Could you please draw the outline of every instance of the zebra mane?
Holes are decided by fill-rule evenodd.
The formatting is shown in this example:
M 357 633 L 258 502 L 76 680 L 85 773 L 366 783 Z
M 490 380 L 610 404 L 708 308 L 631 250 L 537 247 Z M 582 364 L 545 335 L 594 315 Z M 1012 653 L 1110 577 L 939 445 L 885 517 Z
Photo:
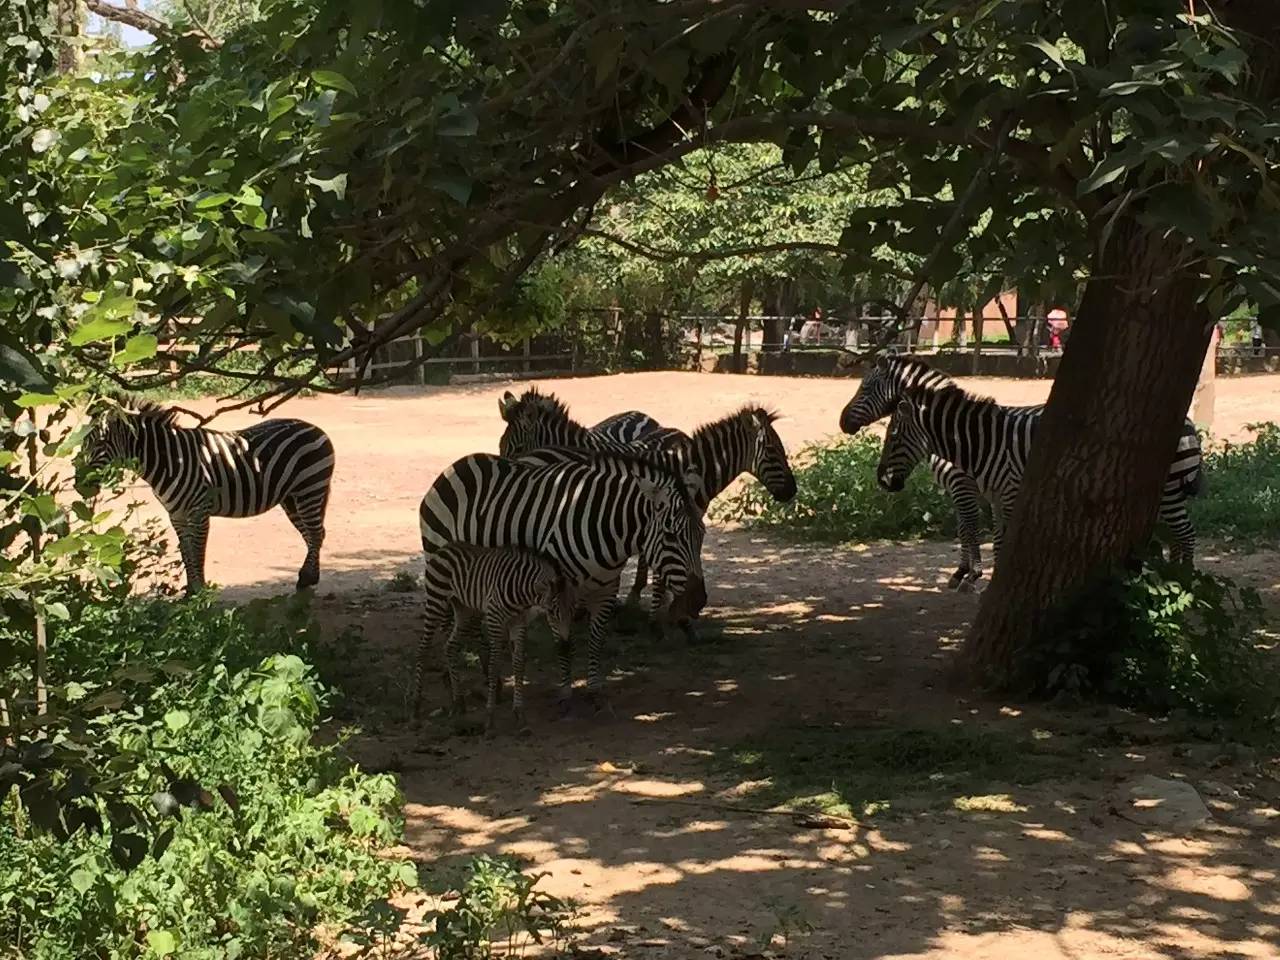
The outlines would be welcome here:
M 174 425 L 181 412 L 177 409 L 168 407 L 150 400 L 118 391 L 113 391 L 106 394 L 122 411 L 143 418 L 168 426 Z
M 903 396 L 914 402 L 925 400 L 953 399 L 984 408 L 996 408 L 1000 406 L 995 398 L 991 396 L 973 394 L 948 378 L 945 383 L 915 384 L 903 390 Z
M 585 430 L 587 428 L 573 419 L 566 404 L 553 393 L 541 393 L 536 386 L 532 386 L 517 398 L 510 408 L 510 414 L 514 414 L 525 409 L 532 409 L 545 416 L 550 416 L 566 421 Z
M 735 411 L 717 420 L 702 424 L 693 431 L 693 438 L 726 424 L 741 419 L 762 417 L 767 424 L 774 424 L 782 415 L 776 410 L 752 403 L 747 403 Z
M 640 466 L 654 471 L 662 480 L 669 481 L 678 492 L 686 506 L 693 508 L 694 504 L 685 485 L 683 477 L 672 468 L 672 461 L 665 456 L 673 449 L 670 445 L 655 449 L 628 451 L 573 448 L 583 454 L 578 461 L 590 464 L 604 464 L 609 463 L 630 466 Z
M 911 382 L 913 390 L 936 390 L 957 385 L 951 377 L 917 358 L 908 356 L 890 356 L 881 358 L 885 368 L 897 379 Z

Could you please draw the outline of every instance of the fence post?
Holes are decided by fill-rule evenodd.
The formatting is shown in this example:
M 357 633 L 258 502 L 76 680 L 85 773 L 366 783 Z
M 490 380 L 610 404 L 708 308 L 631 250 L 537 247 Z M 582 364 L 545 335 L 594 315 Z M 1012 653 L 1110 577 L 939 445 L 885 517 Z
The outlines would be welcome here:
M 529 337 L 525 337 L 523 343 L 523 360 L 522 367 L 524 372 L 527 373 L 531 371 L 531 363 L 530 359 L 531 353 L 531 342 Z
M 980 306 L 975 309 L 973 318 L 974 324 L 974 346 L 972 368 L 973 375 L 978 375 L 980 368 L 980 361 L 984 328 L 984 307 Z
M 704 332 L 704 324 L 702 319 L 698 319 L 696 330 L 696 366 L 698 371 L 702 373 L 703 336 Z
M 477 331 L 474 324 L 470 327 L 471 339 L 470 350 L 472 361 L 472 370 L 473 374 L 480 374 L 480 343 Z
M 419 385 L 425 385 L 426 381 L 425 370 L 425 365 L 421 362 L 423 354 L 423 349 L 422 334 L 419 332 L 413 335 L 414 353 L 414 358 L 417 365 L 414 374 L 415 379 Z

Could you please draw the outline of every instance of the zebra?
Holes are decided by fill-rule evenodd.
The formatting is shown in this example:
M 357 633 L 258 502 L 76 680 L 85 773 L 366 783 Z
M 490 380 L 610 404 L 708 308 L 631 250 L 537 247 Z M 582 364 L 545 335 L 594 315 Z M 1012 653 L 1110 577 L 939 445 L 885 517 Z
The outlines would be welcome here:
M 167 512 L 176 533 L 185 570 L 187 596 L 199 592 L 205 586 L 204 567 L 210 516 L 247 517 L 261 514 L 280 504 L 307 547 L 296 585 L 298 591 L 314 586 L 320 579 L 319 557 L 325 534 L 324 524 L 334 466 L 334 448 L 328 436 L 317 426 L 297 419 L 270 419 L 235 432 L 178 426 L 178 411 L 144 401 L 123 400 L 118 408 L 100 417 L 86 438 L 84 459 L 90 471 L 114 462 L 132 461 Z
M 553 394 L 544 394 L 533 386 L 518 398 L 507 391 L 499 401 L 499 411 L 507 425 L 499 441 L 499 453 L 503 456 L 515 456 L 542 447 L 576 447 L 629 454 L 637 451 L 638 446 L 648 448 L 683 436 L 679 431 L 659 426 L 656 421 L 637 411 L 631 411 L 608 418 L 593 428 L 586 427 L 571 418 L 564 403 Z
M 940 387 L 955 383 L 948 376 L 913 358 L 881 356 L 866 372 L 857 392 L 842 410 L 839 423 L 843 432 L 852 435 L 874 422 L 891 415 L 904 391 L 915 388 Z M 972 592 L 983 576 L 980 542 L 982 490 L 972 476 L 934 453 L 924 459 L 936 483 L 946 491 L 954 506 L 957 518 L 957 533 L 960 549 L 960 563 L 949 579 L 947 588 L 964 592 Z M 1040 410 L 1042 406 L 1009 408 L 1011 409 Z
M 779 414 L 757 405 L 748 405 L 716 421 L 699 426 L 690 437 L 673 429 L 654 439 L 648 438 L 640 442 L 646 453 L 663 461 L 675 472 L 697 471 L 699 482 L 693 493 L 694 505 L 704 515 L 712 500 L 742 473 L 751 473 L 779 502 L 787 502 L 795 497 L 797 486 L 784 446 L 774 426 Z M 540 418 L 529 417 L 520 442 L 535 444 L 537 448 L 526 453 L 512 451 L 525 461 L 545 463 L 579 460 L 590 457 L 590 452 L 554 445 L 553 439 L 560 430 L 560 410 L 544 406 Z M 647 566 L 642 556 L 637 563 L 636 577 L 628 598 L 630 603 L 637 603 L 648 580 Z
M 878 482 L 888 490 L 900 491 L 916 462 L 934 453 L 966 472 L 992 500 L 995 529 L 993 548 L 998 561 L 1003 532 L 1012 514 L 1043 408 L 1005 407 L 988 398 L 975 397 L 954 384 L 910 387 L 899 401 L 892 417 L 877 471 Z M 1173 561 L 1189 563 L 1194 559 L 1195 533 L 1186 509 L 1186 499 L 1201 492 L 1201 451 L 1194 424 L 1186 419 L 1162 492 L 1158 516 L 1174 532 Z
M 560 644 L 567 643 L 572 623 L 573 599 L 569 583 L 551 560 L 526 550 L 481 548 L 462 543 L 451 543 L 430 554 L 426 561 L 424 627 L 409 695 L 414 726 L 421 721 L 422 677 L 428 655 L 440 631 L 452 617 L 454 625 L 443 651 L 453 713 L 461 714 L 465 708 L 458 681 L 458 641 L 469 618 L 482 618 L 487 650 L 486 730 L 493 732 L 500 674 L 498 666 L 503 643 L 509 641 L 512 649 L 513 707 L 518 729 L 524 727 L 524 640 L 527 623 L 540 611 L 544 612 Z
M 592 700 L 600 700 L 601 683 L 600 666 L 603 638 L 616 605 L 619 576 L 630 555 L 641 553 L 673 596 L 672 614 L 678 617 L 705 604 L 706 596 L 700 555 L 705 531 L 700 513 L 692 506 L 690 487 L 693 477 L 678 477 L 661 466 L 619 453 L 599 453 L 588 462 L 559 463 L 543 466 L 487 454 L 473 454 L 456 461 L 437 478 L 420 503 L 419 518 L 424 552 L 428 557 L 443 546 L 459 541 L 487 547 L 517 547 L 535 551 L 558 564 L 589 615 L 588 690 Z M 571 690 L 571 644 L 560 642 L 561 701 L 567 701 Z
M 632 410 L 622 412 L 609 417 L 589 428 L 591 432 L 621 443 L 632 443 L 664 429 L 656 419 L 640 411 Z M 505 397 L 510 403 L 516 399 L 508 392 Z

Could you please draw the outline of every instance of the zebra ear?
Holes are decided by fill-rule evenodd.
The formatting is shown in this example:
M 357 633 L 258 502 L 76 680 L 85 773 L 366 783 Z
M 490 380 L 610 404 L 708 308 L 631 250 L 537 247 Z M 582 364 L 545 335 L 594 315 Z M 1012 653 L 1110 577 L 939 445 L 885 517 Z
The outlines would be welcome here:
M 515 406 L 517 399 L 510 391 L 506 391 L 501 398 L 499 398 L 498 405 L 500 414 L 503 420 L 508 420 L 511 408 Z
M 691 498 L 696 498 L 702 491 L 704 486 L 702 477 L 698 470 L 691 467 L 685 470 L 682 478 L 686 491 Z

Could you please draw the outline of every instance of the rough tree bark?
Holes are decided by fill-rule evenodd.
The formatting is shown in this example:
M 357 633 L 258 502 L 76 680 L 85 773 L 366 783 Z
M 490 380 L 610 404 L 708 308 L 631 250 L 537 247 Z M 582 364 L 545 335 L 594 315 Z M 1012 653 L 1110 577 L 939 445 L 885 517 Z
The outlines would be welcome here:
M 1023 681 L 1016 673 L 1020 653 L 1034 645 L 1046 611 L 1093 571 L 1122 562 L 1152 534 L 1160 492 L 1193 393 L 1213 323 L 1197 301 L 1200 288 L 1194 270 L 1177 269 L 1178 246 L 1147 232 L 1130 218 L 1117 224 L 1105 249 L 1094 261 L 1068 346 L 1055 379 L 993 579 L 964 648 L 962 662 L 984 684 L 1006 686 Z

